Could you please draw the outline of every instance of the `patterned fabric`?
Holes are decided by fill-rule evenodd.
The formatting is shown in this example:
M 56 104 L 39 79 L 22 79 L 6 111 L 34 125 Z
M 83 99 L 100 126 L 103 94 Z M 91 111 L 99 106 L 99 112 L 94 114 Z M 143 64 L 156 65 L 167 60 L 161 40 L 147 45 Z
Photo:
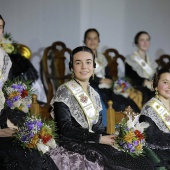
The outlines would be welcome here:
M 147 79 L 152 78 L 153 74 L 152 76 L 148 78 L 148 76 L 145 71 L 134 59 L 135 56 L 139 56 L 140 57 L 139 53 L 138 52 L 134 52 L 130 57 L 127 57 L 126 62 L 127 63 L 131 66 L 133 70 L 137 72 L 137 73 L 140 77 L 145 78 Z M 157 66 L 156 62 L 153 62 L 153 64 L 150 60 L 150 59 L 148 55 L 146 55 L 147 64 L 154 70 L 155 73 Z
M 97 162 L 92 162 L 87 160 L 85 155 L 81 155 L 71 151 L 67 151 L 65 148 L 56 146 L 56 148 L 50 151 L 50 153 L 51 157 L 59 169 L 60 170 L 92 170 L 104 170 L 104 167 L 99 165 Z
M 53 107 L 53 103 L 56 102 L 62 102 L 68 106 L 70 110 L 71 114 L 80 125 L 84 128 L 88 128 L 88 123 L 86 119 L 85 115 L 82 109 L 76 99 L 68 88 L 63 84 L 58 89 L 55 96 L 54 97 L 51 102 L 51 106 Z M 98 94 L 91 86 L 88 87 L 89 95 L 93 103 L 94 103 L 94 107 L 96 108 L 97 113 L 98 113 L 102 110 L 102 106 L 100 100 L 100 98 Z M 52 109 L 52 111 L 51 114 L 54 119 L 54 114 Z
M 8 55 L 0 48 L 0 83 L 2 88 L 4 82 L 7 80 L 9 71 L 11 67 L 12 64 L 10 59 Z
M 141 111 L 141 115 L 144 115 L 151 118 L 155 123 L 159 129 L 165 133 L 170 133 L 169 129 L 167 128 L 165 124 L 155 111 L 150 105 L 151 103 L 156 101 L 157 103 L 164 107 L 164 106 L 158 99 L 154 98 L 153 98 L 147 102 Z

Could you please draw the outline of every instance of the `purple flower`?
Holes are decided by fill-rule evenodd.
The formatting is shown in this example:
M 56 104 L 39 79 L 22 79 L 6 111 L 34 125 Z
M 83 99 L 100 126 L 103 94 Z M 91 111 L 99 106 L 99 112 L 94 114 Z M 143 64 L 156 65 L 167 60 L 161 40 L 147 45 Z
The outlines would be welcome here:
M 138 141 L 133 141 L 133 145 L 136 147 L 138 145 Z
M 127 145 L 130 150 L 132 148 L 132 144 L 128 143 Z
M 18 101 L 19 97 L 20 96 L 16 96 L 12 98 L 13 103 L 14 102 Z
M 135 151 L 134 147 L 133 149 L 132 147 L 130 150 L 131 153 Z
M 22 136 L 21 139 L 21 141 L 25 142 L 27 140 L 27 136 Z
M 38 120 L 37 125 L 38 130 L 40 130 L 43 124 L 41 124 L 43 123 L 39 121 Z
M 11 108 L 13 104 L 11 100 L 6 100 L 7 105 Z
M 26 125 L 29 131 L 31 131 L 34 127 L 34 123 L 32 122 L 26 122 Z
M 34 134 L 32 133 L 30 133 L 29 138 L 33 138 L 34 136 Z
M 13 89 L 17 89 L 17 85 L 16 84 L 12 84 L 11 86 Z

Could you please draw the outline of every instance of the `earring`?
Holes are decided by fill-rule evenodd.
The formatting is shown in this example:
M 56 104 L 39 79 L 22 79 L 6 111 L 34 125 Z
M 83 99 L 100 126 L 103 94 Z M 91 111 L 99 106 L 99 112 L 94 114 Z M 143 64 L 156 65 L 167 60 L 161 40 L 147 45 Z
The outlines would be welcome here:
M 72 73 L 71 78 L 74 79 L 75 75 L 74 77 L 74 72 L 72 70 Z
M 94 72 L 93 70 L 92 78 L 94 81 Z
M 159 90 L 155 89 L 155 97 L 158 99 L 159 98 L 158 91 Z

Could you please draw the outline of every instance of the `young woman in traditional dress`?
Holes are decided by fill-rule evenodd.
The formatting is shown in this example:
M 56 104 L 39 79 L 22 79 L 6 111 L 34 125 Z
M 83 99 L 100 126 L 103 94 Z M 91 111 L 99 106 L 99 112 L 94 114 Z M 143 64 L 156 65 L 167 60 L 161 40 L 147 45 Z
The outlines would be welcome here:
M 74 49 L 70 57 L 70 62 L 69 66 L 74 75 L 73 79 L 60 86 L 51 102 L 53 108 L 52 115 L 57 123 L 57 127 L 59 136 L 59 140 L 57 148 L 53 150 L 51 150 L 50 154 L 53 159 L 60 170 L 76 169 L 93 170 L 138 170 L 144 170 L 153 169 L 152 165 L 146 157 L 140 156 L 138 158 L 134 158 L 124 152 L 119 151 L 115 149 L 112 145 L 114 144 L 114 135 L 109 135 L 105 133 L 105 129 L 102 123 L 102 117 L 101 112 L 102 108 L 99 95 L 89 84 L 89 80 L 93 73 L 94 69 L 96 65 L 95 60 L 95 56 L 92 50 L 85 46 L 81 46 Z

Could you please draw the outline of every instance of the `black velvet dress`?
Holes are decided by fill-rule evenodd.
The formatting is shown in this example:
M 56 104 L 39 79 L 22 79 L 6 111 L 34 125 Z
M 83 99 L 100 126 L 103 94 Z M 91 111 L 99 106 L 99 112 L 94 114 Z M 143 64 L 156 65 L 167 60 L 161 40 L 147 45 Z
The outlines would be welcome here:
M 128 106 L 132 106 L 130 107 L 135 111 L 133 112 L 139 113 L 140 111 L 140 110 L 133 100 L 128 97 L 128 98 L 123 97 L 122 95 L 118 95 L 113 92 L 113 90 L 104 88 L 101 89 L 97 86 L 100 84 L 101 78 L 98 78 L 95 74 L 94 78 L 95 79 L 91 78 L 90 79 L 90 84 L 99 94 L 107 109 L 108 107 L 108 101 L 111 100 L 113 101 L 113 107 L 115 111 L 124 111 Z M 105 78 L 112 79 L 111 75 L 110 74 L 108 66 L 106 67 L 105 68 Z
M 94 133 L 88 131 L 88 129 L 84 128 L 73 118 L 67 105 L 61 102 L 56 102 L 52 105 L 54 106 L 55 120 L 57 122 L 57 126 L 60 139 L 59 144 L 60 148 L 61 146 L 65 148 L 68 152 L 72 151 L 75 154 L 85 155 L 86 159 L 92 162 L 98 162 L 99 165 L 104 166 L 104 170 L 152 170 L 153 168 L 152 164 L 151 163 L 146 156 L 141 156 L 137 158 L 133 158 L 129 155 L 127 155 L 123 152 L 118 151 L 111 146 L 109 145 L 100 144 L 99 141 L 100 135 L 106 135 L 104 126 L 103 126 L 102 122 L 102 118 L 101 114 L 100 114 L 98 122 L 94 124 L 92 129 Z
M 145 133 L 146 135 L 146 140 L 148 148 L 146 151 L 148 155 L 151 159 L 157 168 L 161 167 L 165 167 L 168 170 L 170 170 L 170 131 L 166 133 L 161 130 L 160 130 L 159 126 L 160 127 L 164 128 L 164 126 L 166 127 L 163 122 L 158 119 L 160 119 L 155 112 L 149 105 L 150 104 L 146 104 L 142 110 L 140 118 L 141 123 L 142 121 L 147 122 L 151 125 L 146 129 Z M 154 99 L 155 101 L 156 99 L 152 98 L 148 103 Z
M 57 170 L 57 168 L 53 161 L 47 154 L 42 155 L 37 151 L 39 150 L 30 150 L 26 148 L 24 150 L 21 146 L 14 138 L 15 137 L 0 137 L 0 170 Z M 1 129 L 6 128 L 7 128 L 6 121 L 7 123 L 7 117 L 16 125 L 18 121 L 23 121 L 25 118 L 25 114 L 22 112 L 16 110 L 12 110 L 8 109 L 7 110 L 3 110 L 1 114 L 0 115 L 0 125 Z

